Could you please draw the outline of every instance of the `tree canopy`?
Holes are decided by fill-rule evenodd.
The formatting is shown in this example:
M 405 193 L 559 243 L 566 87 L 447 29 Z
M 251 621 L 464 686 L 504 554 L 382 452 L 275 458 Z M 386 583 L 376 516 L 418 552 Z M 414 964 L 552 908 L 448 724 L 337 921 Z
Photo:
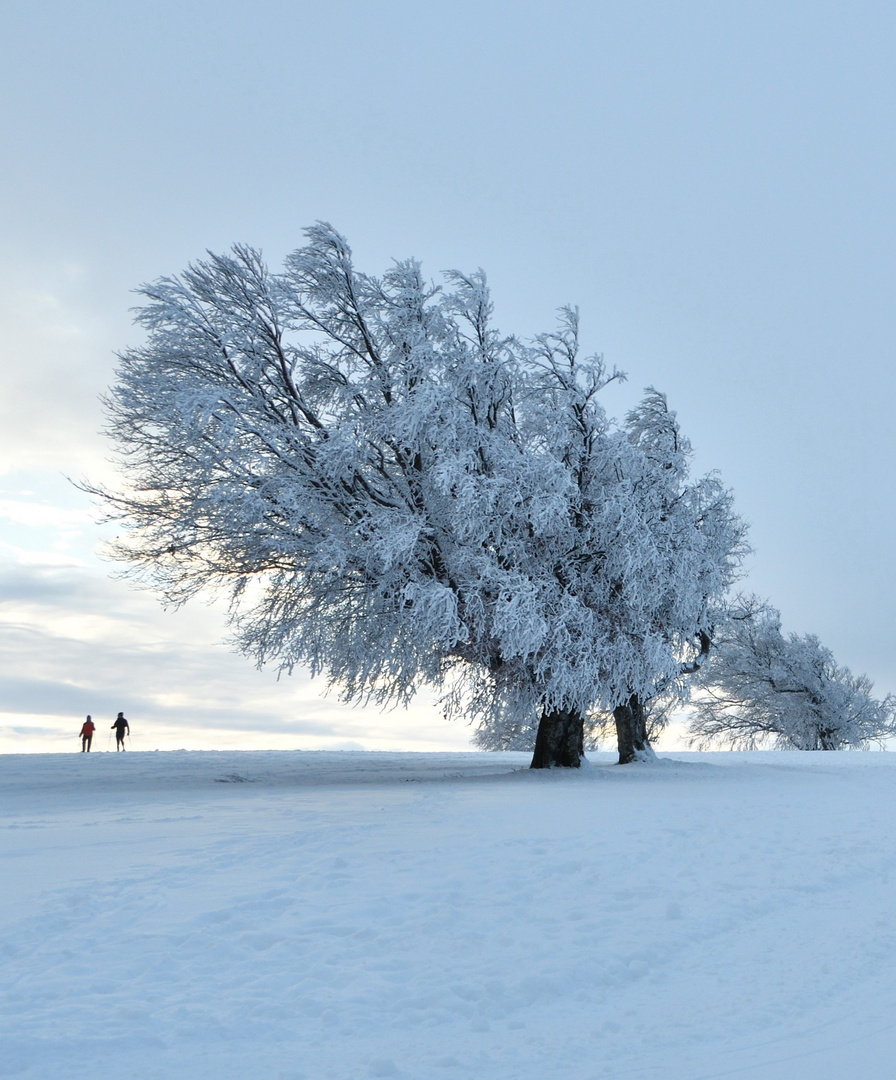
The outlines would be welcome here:
M 834 750 L 878 743 L 896 734 L 896 701 L 891 694 L 879 701 L 872 696 L 873 685 L 866 675 L 853 676 L 814 635 L 783 634 L 779 611 L 751 597 L 735 609 L 718 635 L 713 663 L 702 676 L 691 719 L 691 735 L 700 746 L 718 744 L 750 749 L 768 742 L 782 748 L 809 750 Z
M 448 273 L 441 287 L 426 281 L 416 260 L 398 262 L 378 278 L 356 270 L 346 240 L 327 224 L 307 229 L 307 243 L 273 274 L 256 251 L 243 245 L 143 287 L 137 321 L 148 333 L 145 345 L 121 353 L 116 383 L 107 400 L 109 430 L 125 480 L 121 490 L 95 489 L 125 530 L 114 550 L 136 578 L 176 604 L 207 588 L 228 593 L 236 648 L 258 661 L 321 672 L 346 700 L 405 704 L 423 683 L 438 688 L 448 714 L 465 716 L 485 731 L 528 727 L 537 738 L 536 765 L 580 763 L 584 721 L 592 710 L 630 710 L 706 653 L 709 631 L 744 552 L 744 528 L 717 476 L 689 479 L 690 448 L 662 394 L 651 388 L 620 425 L 610 420 L 599 399 L 605 386 L 622 375 L 579 351 L 577 311 L 563 309 L 557 329 L 526 343 L 495 329 L 485 274 Z

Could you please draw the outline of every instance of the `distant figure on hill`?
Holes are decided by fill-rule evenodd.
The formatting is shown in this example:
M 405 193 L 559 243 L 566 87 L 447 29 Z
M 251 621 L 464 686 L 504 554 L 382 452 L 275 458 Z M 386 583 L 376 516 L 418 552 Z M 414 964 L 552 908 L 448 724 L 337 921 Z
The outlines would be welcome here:
M 90 752 L 95 726 L 90 715 L 87 715 L 86 720 L 82 726 L 80 733 L 80 737 L 82 742 L 82 752 Z
M 124 716 L 123 712 L 119 712 L 115 721 L 112 726 L 116 733 L 116 751 L 124 751 L 126 748 L 124 742 L 126 732 L 129 736 L 129 726 L 128 722 Z

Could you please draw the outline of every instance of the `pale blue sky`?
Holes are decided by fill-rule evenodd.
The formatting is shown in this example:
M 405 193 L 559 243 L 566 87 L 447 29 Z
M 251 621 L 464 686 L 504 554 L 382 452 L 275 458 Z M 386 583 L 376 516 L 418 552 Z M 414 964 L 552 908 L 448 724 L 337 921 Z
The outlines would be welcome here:
M 549 327 L 560 304 L 579 303 L 586 345 L 630 373 L 629 387 L 608 392 L 610 411 L 622 412 L 642 385 L 666 390 L 704 469 L 719 468 L 751 525 L 755 552 L 747 585 L 781 607 L 786 629 L 817 633 L 844 663 L 875 678 L 879 692 L 895 690 L 893 532 L 894 259 L 893 203 L 896 9 L 873 3 L 474 3 L 92 2 L 33 2 L 0 14 L 2 248 L 0 252 L 0 365 L 0 749 L 63 747 L 69 713 L 132 711 L 163 745 L 267 745 L 461 746 L 468 734 L 422 705 L 411 717 L 342 711 L 301 678 L 278 684 L 220 646 L 221 616 L 202 607 L 170 616 L 108 575 L 93 553 L 99 533 L 60 473 L 104 475 L 98 397 L 112 378 L 113 350 L 138 340 L 127 316 L 134 286 L 238 240 L 261 246 L 273 264 L 302 241 L 301 228 L 321 217 L 348 235 L 362 268 L 379 272 L 395 257 L 418 256 L 428 272 L 483 266 L 490 276 L 502 327 L 525 335 Z

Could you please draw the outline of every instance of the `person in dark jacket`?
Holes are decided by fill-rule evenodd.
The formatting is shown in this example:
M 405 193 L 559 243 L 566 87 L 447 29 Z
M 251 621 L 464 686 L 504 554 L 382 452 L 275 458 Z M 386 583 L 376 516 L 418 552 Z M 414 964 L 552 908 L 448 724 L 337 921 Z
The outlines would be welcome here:
M 129 724 L 122 712 L 119 712 L 115 721 L 112 726 L 116 733 L 116 750 L 124 751 L 126 748 L 124 742 L 126 732 L 129 736 Z
M 82 742 L 82 752 L 90 752 L 95 726 L 90 715 L 87 715 L 86 720 L 82 726 L 80 733 L 80 737 Z

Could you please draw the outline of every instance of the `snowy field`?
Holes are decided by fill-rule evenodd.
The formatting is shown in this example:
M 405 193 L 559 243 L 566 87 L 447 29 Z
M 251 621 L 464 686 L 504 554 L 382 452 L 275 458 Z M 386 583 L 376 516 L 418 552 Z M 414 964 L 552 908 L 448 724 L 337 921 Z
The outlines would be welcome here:
M 579 773 L 530 773 L 525 754 L 457 754 L 133 752 L 0 756 L 0 1075 L 32 1080 L 110 1077 L 194 1080 L 403 1077 L 490 1080 L 623 1078 L 801 1080 L 874 1080 L 896 1076 L 896 755 L 877 753 L 676 754 L 650 766 L 613 767 L 605 754 Z

